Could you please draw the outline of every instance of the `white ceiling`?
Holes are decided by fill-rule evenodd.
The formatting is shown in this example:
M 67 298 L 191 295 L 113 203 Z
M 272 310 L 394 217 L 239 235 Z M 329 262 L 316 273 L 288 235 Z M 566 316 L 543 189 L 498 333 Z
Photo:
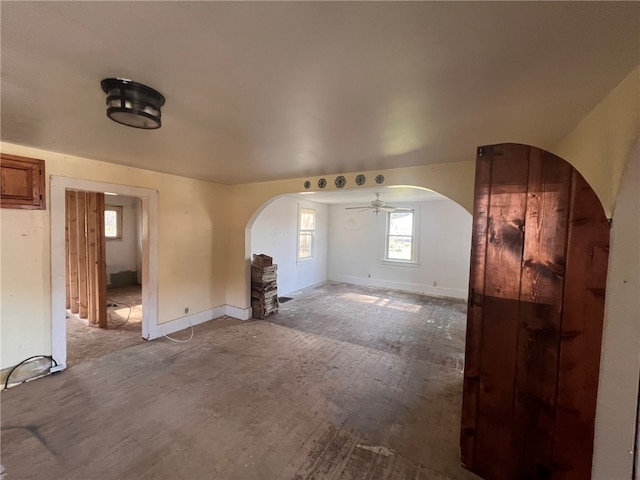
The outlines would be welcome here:
M 361 188 L 349 190 L 341 190 L 306 192 L 298 193 L 290 196 L 318 203 L 333 204 L 364 205 L 370 205 L 372 201 L 376 199 L 376 193 L 380 193 L 380 199 L 386 203 L 384 204 L 395 205 L 399 203 L 408 204 L 419 202 L 423 202 L 443 200 L 450 200 L 446 197 L 434 191 L 423 188 L 408 186 L 390 186 L 388 187 L 379 186 L 372 188 Z
M 559 140 L 640 62 L 640 2 L 109 2 L 1 2 L 1 140 L 59 152 L 229 184 L 475 159 L 475 146 L 503 142 L 523 142 L 545 147 Z M 128 128 L 107 120 L 100 80 L 116 76 L 147 84 L 166 95 L 162 128 L 153 132 Z

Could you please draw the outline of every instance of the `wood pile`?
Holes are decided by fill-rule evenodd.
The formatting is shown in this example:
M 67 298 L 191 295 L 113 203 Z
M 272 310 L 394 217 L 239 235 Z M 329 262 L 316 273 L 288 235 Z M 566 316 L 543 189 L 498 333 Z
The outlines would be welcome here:
M 252 262 L 251 271 L 251 301 L 254 318 L 263 319 L 273 314 L 278 312 L 277 277 L 277 265 L 273 265 L 263 266 Z

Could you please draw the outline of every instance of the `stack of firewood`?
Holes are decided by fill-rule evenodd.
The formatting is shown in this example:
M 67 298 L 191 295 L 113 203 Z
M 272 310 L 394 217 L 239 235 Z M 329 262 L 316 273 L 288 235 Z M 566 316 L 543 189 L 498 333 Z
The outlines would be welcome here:
M 271 264 L 271 257 L 264 255 L 254 255 L 254 261 L 251 266 L 251 301 L 254 318 L 263 319 L 273 314 L 278 312 L 277 279 L 277 265 Z

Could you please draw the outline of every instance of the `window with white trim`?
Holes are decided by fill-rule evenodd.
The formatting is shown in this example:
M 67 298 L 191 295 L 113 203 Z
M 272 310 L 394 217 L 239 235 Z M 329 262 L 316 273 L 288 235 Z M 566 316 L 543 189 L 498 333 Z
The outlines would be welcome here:
M 104 230 L 106 240 L 122 239 L 122 219 L 123 207 L 121 206 L 105 205 L 104 216 Z
M 415 210 L 403 210 L 387 213 L 387 220 L 386 237 L 385 248 L 385 260 L 389 261 L 406 262 L 416 262 L 415 227 Z
M 298 260 L 305 260 L 314 258 L 315 250 L 315 216 L 316 212 L 314 209 L 300 208 L 299 211 L 298 236 Z

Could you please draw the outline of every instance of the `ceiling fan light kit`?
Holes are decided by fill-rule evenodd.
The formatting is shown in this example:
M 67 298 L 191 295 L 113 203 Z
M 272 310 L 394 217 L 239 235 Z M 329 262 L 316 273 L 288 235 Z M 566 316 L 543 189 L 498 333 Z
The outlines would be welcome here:
M 361 212 L 365 211 L 370 210 L 376 215 L 378 215 L 382 212 L 393 212 L 399 210 L 409 210 L 405 208 L 399 208 L 386 206 L 384 202 L 380 198 L 380 193 L 375 193 L 376 199 L 372 201 L 370 205 L 353 207 L 345 207 L 345 209 L 350 210 L 357 210 Z
M 107 115 L 112 121 L 131 127 L 143 129 L 157 129 L 161 127 L 161 108 L 166 101 L 162 94 L 150 87 L 130 80 L 118 78 L 108 78 L 101 81 L 101 86 L 106 95 Z

